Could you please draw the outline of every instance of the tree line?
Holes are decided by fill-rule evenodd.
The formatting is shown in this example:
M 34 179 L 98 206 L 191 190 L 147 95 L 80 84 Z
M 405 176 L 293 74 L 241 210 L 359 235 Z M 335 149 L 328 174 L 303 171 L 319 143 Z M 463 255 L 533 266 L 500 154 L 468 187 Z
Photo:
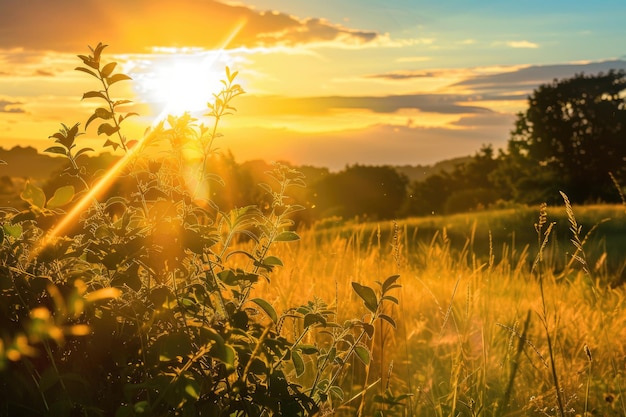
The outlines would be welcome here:
M 299 221 L 310 222 L 331 217 L 354 218 L 377 220 L 478 210 L 504 204 L 558 203 L 560 191 L 566 192 L 572 203 L 618 202 L 622 196 L 617 185 L 626 183 L 626 106 L 625 101 L 626 75 L 622 70 L 594 75 L 580 74 L 568 79 L 554 81 L 540 86 L 529 96 L 527 110 L 518 114 L 505 149 L 497 151 L 488 143 L 455 168 L 412 181 L 394 166 L 349 165 L 337 173 L 324 168 L 306 166 L 296 167 L 307 176 L 307 187 L 295 192 L 295 202 L 307 207 Z M 261 161 L 237 163 L 231 154 L 224 154 L 207 162 L 212 170 L 224 179 L 224 184 L 211 184 L 211 198 L 221 207 L 227 208 L 269 203 L 263 201 L 265 193 L 256 184 L 265 181 L 265 172 L 271 170 L 271 165 Z M 105 154 L 84 158 L 84 169 L 95 178 L 114 162 L 115 157 Z M 52 175 L 44 188 L 53 190 L 72 181 L 68 176 Z M 119 180 L 108 193 L 124 193 L 124 182 Z M 10 180 L 3 178 L 1 194 L 11 193 Z

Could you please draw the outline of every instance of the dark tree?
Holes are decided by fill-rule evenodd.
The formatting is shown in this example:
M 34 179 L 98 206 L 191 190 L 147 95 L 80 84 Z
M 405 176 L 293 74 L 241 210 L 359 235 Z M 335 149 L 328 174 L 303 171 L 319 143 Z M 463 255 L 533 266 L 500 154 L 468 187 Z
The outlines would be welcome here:
M 543 194 L 537 191 L 537 186 L 545 190 L 556 188 L 565 192 L 573 202 L 579 203 L 602 200 L 607 201 L 617 197 L 609 175 L 611 171 L 622 183 L 626 176 L 626 110 L 623 93 L 626 88 L 626 74 L 621 70 L 593 76 L 577 75 L 571 78 L 540 86 L 528 99 L 528 108 L 525 113 L 520 113 L 508 145 L 508 162 L 514 194 L 522 198 L 528 191 L 531 200 Z
M 390 166 L 365 166 L 357 164 L 335 174 L 330 174 L 312 186 L 317 197 L 316 203 L 320 218 L 336 215 L 348 218 L 359 216 L 375 219 L 390 219 L 396 217 L 406 197 L 408 179 Z
M 490 144 L 481 148 L 472 158 L 462 163 L 457 164 L 453 170 L 430 176 L 424 180 L 413 182 L 410 187 L 409 194 L 403 213 L 407 216 L 463 212 L 487 207 L 500 199 L 504 199 L 508 197 L 506 190 L 499 186 L 492 178 L 493 174 L 498 168 L 500 164 L 500 159 L 495 157 L 493 148 Z

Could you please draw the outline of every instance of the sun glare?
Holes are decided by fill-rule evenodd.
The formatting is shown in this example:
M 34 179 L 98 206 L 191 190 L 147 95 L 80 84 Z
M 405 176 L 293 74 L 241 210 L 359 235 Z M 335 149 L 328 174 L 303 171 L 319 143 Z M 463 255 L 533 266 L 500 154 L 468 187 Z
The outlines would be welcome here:
M 220 81 L 225 77 L 224 73 L 225 63 L 221 65 L 214 59 L 206 54 L 173 54 L 160 57 L 154 60 L 151 67 L 136 77 L 138 91 L 155 109 L 159 113 L 178 115 L 188 112 L 199 112 L 207 109 L 207 102 L 212 101 L 213 95 L 219 93 L 223 85 Z

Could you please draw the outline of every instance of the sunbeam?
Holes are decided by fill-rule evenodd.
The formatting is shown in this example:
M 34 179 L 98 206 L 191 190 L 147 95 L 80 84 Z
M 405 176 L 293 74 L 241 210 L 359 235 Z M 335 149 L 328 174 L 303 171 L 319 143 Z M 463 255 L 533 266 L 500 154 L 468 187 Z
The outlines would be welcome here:
M 30 257 L 34 258 L 40 253 L 42 249 L 49 245 L 71 225 L 75 223 L 80 216 L 99 195 L 108 189 L 115 179 L 116 176 L 143 147 L 143 144 L 154 134 L 154 130 L 150 128 L 142 137 L 135 146 L 129 149 L 119 161 L 107 171 L 105 175 L 79 200 L 70 211 L 66 213 L 60 221 L 41 239 L 39 243 L 32 251 Z M 172 110 L 180 110 L 180 103 L 177 99 L 171 106 L 165 106 L 153 123 L 153 127 L 165 120 Z M 244 18 L 238 22 L 230 33 L 225 39 L 218 51 L 222 52 L 242 28 L 246 24 L 246 20 Z M 211 98 L 207 98 L 206 103 Z

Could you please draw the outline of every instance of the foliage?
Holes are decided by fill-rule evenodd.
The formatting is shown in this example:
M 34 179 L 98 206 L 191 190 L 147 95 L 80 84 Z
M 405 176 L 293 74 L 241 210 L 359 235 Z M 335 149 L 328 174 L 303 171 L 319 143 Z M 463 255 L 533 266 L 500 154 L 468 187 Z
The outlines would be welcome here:
M 75 416 L 287 416 L 310 415 L 339 406 L 343 398 L 343 378 L 355 358 L 366 366 L 372 361 L 370 341 L 379 323 L 396 326 L 386 307 L 399 302 L 391 293 L 399 287 L 395 274 L 374 287 L 351 283 L 364 308 L 359 317 L 340 323 L 337 311 L 318 299 L 282 310 L 256 292 L 259 284 L 270 284 L 272 275 L 284 265 L 275 248 L 299 240 L 292 217 L 304 208 L 292 202 L 291 191 L 305 186 L 302 173 L 278 163 L 266 174 L 269 182 L 259 184 L 267 204 L 222 208 L 214 198 L 214 184 L 226 189 L 224 179 L 211 169 L 220 120 L 235 111 L 231 101 L 244 91 L 235 81 L 237 73 L 227 68 L 222 90 L 208 104 L 208 126 L 187 114 L 167 118 L 140 139 L 125 138 L 120 126 L 132 113 L 119 114 L 128 101 L 111 98 L 111 86 L 130 77 L 115 72 L 116 62 L 102 63 L 103 44 L 97 45 L 88 56 L 79 56 L 85 66 L 76 68 L 96 78 L 102 87 L 82 96 L 101 100 L 105 105 L 96 109 L 85 125 L 100 121 L 97 132 L 107 137 L 103 147 L 123 152 L 123 157 L 93 180 L 81 164 L 91 149 L 79 147 L 80 124 L 65 125 L 51 137 L 55 143 L 46 151 L 64 156 L 70 164 L 64 173 L 74 179 L 71 185 L 61 185 L 51 193 L 29 182 L 20 195 L 28 209 L 0 209 L 0 330 L 0 414 L 42 416 L 70 415 Z
M 540 86 L 529 98 L 527 111 L 519 114 L 509 144 L 509 158 L 513 159 L 520 169 L 514 175 L 514 187 L 522 192 L 538 188 L 547 189 L 550 183 L 559 190 L 565 192 L 574 203 L 580 203 L 599 200 L 615 201 L 616 197 L 609 175 L 611 171 L 619 181 L 625 180 L 625 169 L 626 147 L 624 143 L 624 135 L 626 127 L 626 110 L 623 92 L 626 88 L 626 74 L 622 71 L 611 71 L 605 74 L 586 76 L 581 74 L 571 78 Z M 535 178 L 537 183 L 522 181 Z M 540 172 L 545 174 L 540 177 L 536 176 Z M 559 195 L 553 194 L 553 199 Z
M 371 357 L 380 358 L 384 352 L 383 368 L 371 372 L 383 380 L 370 390 L 376 395 L 366 405 L 363 415 L 373 415 L 384 405 L 385 415 L 412 416 L 560 416 L 555 383 L 557 379 L 564 415 L 625 415 L 624 373 L 626 344 L 626 287 L 615 282 L 624 271 L 624 240 L 626 221 L 623 206 L 570 206 L 576 216 L 576 227 L 563 201 L 559 206 L 532 207 L 408 219 L 396 222 L 354 223 L 303 233 L 299 251 L 280 247 L 281 256 L 290 255 L 297 268 L 278 271 L 266 294 L 291 303 L 313 294 L 326 298 L 334 296 L 336 290 L 326 277 L 350 275 L 366 278 L 372 271 L 397 271 L 404 277 L 399 294 L 400 303 L 394 314 L 399 328 L 383 343 L 377 343 Z M 358 314 L 360 303 L 356 304 L 349 285 L 338 281 L 338 309 L 350 315 Z M 542 255 L 540 266 L 543 276 L 544 310 L 537 276 L 530 272 L 539 251 Z M 547 337 L 550 337 L 557 378 L 553 374 Z M 412 393 L 398 407 L 392 398 Z M 337 415 L 355 416 L 355 410 L 338 410 Z M 555 222 L 542 251 L 548 226 Z M 400 241 L 398 259 L 393 245 Z M 394 368 L 391 376 L 386 378 L 388 368 Z M 579 259 L 584 259 L 590 276 Z M 536 219 L 543 210 L 543 220 Z
M 453 170 L 433 175 L 422 181 L 413 182 L 409 188 L 409 196 L 402 210 L 402 215 L 448 214 L 487 208 L 499 199 L 506 198 L 506 188 L 501 186 L 491 177 L 501 163 L 494 155 L 492 146 L 484 146 L 467 162 L 457 164 Z
M 408 179 L 389 166 L 366 166 L 357 164 L 335 174 L 330 174 L 323 178 L 313 186 L 317 195 L 316 204 L 321 218 L 337 215 L 347 218 L 352 218 L 356 216 L 367 217 L 374 219 L 390 219 L 395 217 L 405 198 Z

